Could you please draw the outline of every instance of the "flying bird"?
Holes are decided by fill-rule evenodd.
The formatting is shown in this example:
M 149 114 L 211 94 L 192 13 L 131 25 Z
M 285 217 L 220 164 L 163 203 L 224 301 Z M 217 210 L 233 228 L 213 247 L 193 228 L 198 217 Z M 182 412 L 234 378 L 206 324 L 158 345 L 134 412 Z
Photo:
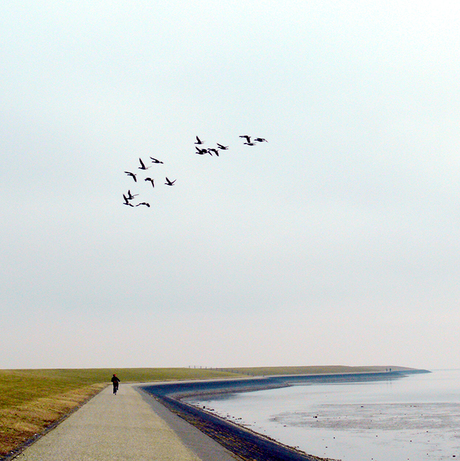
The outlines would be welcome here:
M 197 136 L 196 135 L 196 140 L 195 144 L 204 144 L 204 141 L 200 140 L 201 139 Z
M 269 142 L 264 138 L 255 138 L 254 141 L 257 142 Z
M 219 156 L 219 153 L 217 149 L 213 148 L 209 148 L 207 150 L 209 154 L 210 152 L 211 156 L 213 152 L 216 156 Z
M 137 179 L 135 174 L 131 172 L 127 171 L 124 172 L 129 176 L 130 176 L 135 180 L 133 181 L 137 182 Z
M 229 146 L 225 146 L 218 143 L 216 143 L 219 149 L 224 150 L 228 150 Z
M 146 180 L 144 181 L 148 181 L 151 182 L 153 188 L 154 186 L 154 179 L 153 179 L 149 177 L 144 179 Z
M 151 167 L 146 167 L 141 158 L 139 158 L 139 161 L 141 165 L 142 166 L 138 167 L 138 169 L 145 170 L 146 170 Z
M 164 162 L 159 160 L 152 157 L 149 158 L 152 160 L 152 163 L 157 164 L 163 164 Z
M 133 207 L 133 206 L 129 201 L 127 197 L 123 194 L 124 202 L 123 204 L 129 206 Z
M 132 194 L 130 190 L 128 190 L 128 200 L 131 200 L 135 198 L 133 197 L 140 195 L 138 194 Z
M 144 205 L 145 206 L 150 207 L 150 204 L 146 202 L 141 202 L 137 204 L 136 207 Z
M 166 176 L 166 179 L 165 177 L 166 181 L 165 185 L 172 186 L 173 186 L 176 181 L 177 180 L 170 181 L 172 180 L 169 180 Z
M 208 150 L 205 148 L 202 149 L 196 146 L 195 147 L 196 151 L 197 150 L 196 154 L 200 155 L 204 155 L 208 153 Z
M 251 136 L 247 135 L 240 135 L 239 137 L 241 138 L 245 138 L 247 141 L 247 143 L 250 143 L 251 141 Z

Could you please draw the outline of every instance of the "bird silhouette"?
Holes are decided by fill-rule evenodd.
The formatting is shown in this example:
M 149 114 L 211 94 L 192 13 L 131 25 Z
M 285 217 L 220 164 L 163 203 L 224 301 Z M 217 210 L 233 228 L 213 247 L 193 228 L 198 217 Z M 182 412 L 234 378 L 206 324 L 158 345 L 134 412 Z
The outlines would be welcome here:
M 251 142 L 251 136 L 247 135 L 241 135 L 238 137 L 243 138 L 244 138 L 248 141 L 246 142 L 249 143 Z
M 125 171 L 125 173 L 129 176 L 130 176 L 135 180 L 133 181 L 137 182 L 136 174 L 133 173 L 128 171 Z
M 195 144 L 204 144 L 204 140 L 203 142 L 198 136 L 196 136 L 196 140 Z
M 164 162 L 152 157 L 149 158 L 152 160 L 152 163 L 157 164 L 163 164 Z
M 153 179 L 149 177 L 144 179 L 146 180 L 144 181 L 148 181 L 151 182 L 153 188 L 154 186 L 154 179 Z
M 144 163 L 140 157 L 139 160 L 141 166 L 137 167 L 139 168 L 137 169 L 146 170 L 151 167 L 146 167 Z
M 129 206 L 133 207 L 133 206 L 129 201 L 127 197 L 123 194 L 124 202 L 123 204 Z
M 131 200 L 135 198 L 133 197 L 140 195 L 138 194 L 132 194 L 130 190 L 128 190 L 128 200 Z
M 211 156 L 213 152 L 216 156 L 219 156 L 219 153 L 217 149 L 213 148 L 209 148 L 207 150 L 209 154 L 210 152 Z
M 269 142 L 264 138 L 255 138 L 254 141 L 256 142 L 260 142 L 258 143 L 263 142 Z
M 208 153 L 208 150 L 205 148 L 202 149 L 196 146 L 195 147 L 196 151 L 197 150 L 196 154 L 200 155 L 204 155 Z
M 216 143 L 219 149 L 224 150 L 228 150 L 229 146 L 225 146 L 218 143 Z
M 150 207 L 150 204 L 146 202 L 141 202 L 137 204 L 136 207 L 141 206 L 145 206 Z
M 166 176 L 166 179 L 165 177 L 166 181 L 165 185 L 172 186 L 173 186 L 176 181 L 177 180 L 170 181 L 172 180 L 169 180 Z

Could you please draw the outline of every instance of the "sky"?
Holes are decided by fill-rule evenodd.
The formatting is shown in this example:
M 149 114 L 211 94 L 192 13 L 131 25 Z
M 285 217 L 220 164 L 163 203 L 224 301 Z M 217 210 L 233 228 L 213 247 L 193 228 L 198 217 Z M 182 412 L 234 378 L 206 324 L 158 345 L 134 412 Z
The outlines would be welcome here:
M 15 0 L 0 5 L 0 159 L 2 224 L 0 228 L 0 368 L 193 367 L 336 365 L 388 365 L 430 369 L 460 368 L 460 154 L 460 3 L 452 1 L 274 0 L 184 1 L 36 1 Z M 196 155 L 195 136 L 205 141 L 205 147 L 230 146 L 218 155 Z M 139 194 L 131 203 L 147 202 L 152 206 L 124 207 L 126 191 Z M 245 134 L 268 140 L 249 147 L 240 136 Z M 151 168 L 139 171 L 139 157 Z M 165 186 L 165 177 L 177 180 L 172 187 Z M 124 171 L 138 173 L 137 184 Z M 155 187 L 142 180 L 149 175 L 155 180 Z M 150 156 L 165 163 L 150 164 Z

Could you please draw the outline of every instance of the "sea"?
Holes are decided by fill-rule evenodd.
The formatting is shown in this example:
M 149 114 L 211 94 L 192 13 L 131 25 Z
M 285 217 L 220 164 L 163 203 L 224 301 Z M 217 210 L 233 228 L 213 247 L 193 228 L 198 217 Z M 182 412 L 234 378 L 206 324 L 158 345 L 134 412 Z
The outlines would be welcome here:
M 435 461 L 460 459 L 460 370 L 435 370 L 430 373 L 410 374 L 401 378 L 390 378 L 380 381 L 329 383 L 302 383 L 283 388 L 187 399 L 187 401 L 252 430 L 310 454 L 325 458 L 347 461 Z

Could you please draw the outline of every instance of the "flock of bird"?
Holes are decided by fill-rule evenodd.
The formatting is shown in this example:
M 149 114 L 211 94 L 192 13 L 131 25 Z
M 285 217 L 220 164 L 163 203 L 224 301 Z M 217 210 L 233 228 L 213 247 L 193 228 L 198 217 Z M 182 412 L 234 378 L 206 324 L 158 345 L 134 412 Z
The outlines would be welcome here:
M 199 155 L 204 155 L 208 154 L 212 156 L 212 155 L 219 156 L 219 151 L 229 150 L 229 146 L 225 146 L 219 143 L 216 143 L 216 148 L 212 148 L 198 147 L 205 143 L 196 135 L 195 147 L 196 151 L 195 153 Z M 251 142 L 251 136 L 247 135 L 241 135 L 238 137 L 246 139 L 245 145 L 252 146 L 256 145 L 256 143 L 269 142 L 264 138 L 257 137 Z
M 219 156 L 220 151 L 227 151 L 230 147 L 216 142 L 216 147 L 204 147 L 204 142 L 196 135 L 195 148 L 195 154 L 202 155 L 208 154 L 212 156 Z M 145 206 L 150 208 L 150 203 L 145 201 L 134 203 L 135 199 L 140 194 L 133 194 L 130 189 L 122 195 L 124 200 L 123 204 L 127 206 L 134 207 Z M 269 142 L 264 138 L 257 137 L 252 139 L 252 136 L 246 135 L 240 135 L 239 137 L 247 141 L 242 144 L 249 146 L 254 146 L 258 143 Z M 138 184 L 138 174 L 130 171 L 123 171 L 127 176 L 133 179 L 134 183 Z M 154 165 L 147 166 L 140 157 L 138 169 L 142 171 L 146 171 Z M 171 180 L 166 176 L 164 185 L 171 186 L 175 185 L 176 179 Z M 153 157 L 150 157 L 151 163 L 155 165 L 164 164 L 164 162 Z M 150 183 L 153 189 L 155 186 L 155 182 L 153 177 L 145 177 L 144 181 Z
M 132 194 L 130 188 L 123 196 L 124 201 L 123 204 L 128 206 L 133 207 L 143 206 L 150 207 L 150 203 L 143 201 L 136 204 L 132 203 L 136 196 L 140 194 Z M 152 167 L 152 165 L 146 166 L 143 160 L 140 157 L 139 160 L 140 166 L 138 166 L 138 170 L 146 171 Z M 133 179 L 135 183 L 138 183 L 138 174 L 134 173 L 130 171 L 125 171 L 125 174 Z M 145 182 L 150 182 L 153 189 L 155 185 L 154 179 L 150 177 L 143 178 Z M 157 159 L 153 157 L 150 157 L 152 164 L 163 164 L 164 162 Z M 171 180 L 166 177 L 165 180 L 166 180 L 165 184 L 169 186 L 173 186 L 176 180 Z

